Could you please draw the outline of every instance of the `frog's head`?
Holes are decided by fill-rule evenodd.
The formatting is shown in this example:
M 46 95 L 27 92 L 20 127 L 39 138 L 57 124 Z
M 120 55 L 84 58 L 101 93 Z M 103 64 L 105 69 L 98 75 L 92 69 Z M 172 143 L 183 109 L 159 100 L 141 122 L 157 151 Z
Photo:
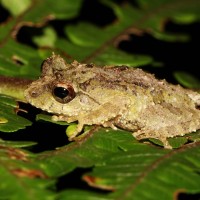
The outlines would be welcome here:
M 27 101 L 29 103 L 34 106 L 43 110 L 57 114 L 61 113 L 64 106 L 66 107 L 66 105 L 76 97 L 76 93 L 72 84 L 64 82 L 59 82 L 46 76 L 44 77 L 32 82 L 25 91 L 24 94 Z
M 90 105 L 92 106 L 94 102 L 85 93 L 81 92 L 78 84 L 73 79 L 71 74 L 76 64 L 76 60 L 71 64 L 67 64 L 64 59 L 57 55 L 53 54 L 50 58 L 48 58 L 43 62 L 42 67 L 42 73 L 39 79 L 31 83 L 25 91 L 24 94 L 27 102 L 36 107 L 51 113 L 58 114 L 63 114 L 72 116 L 73 115 L 78 115 L 81 110 L 86 106 Z

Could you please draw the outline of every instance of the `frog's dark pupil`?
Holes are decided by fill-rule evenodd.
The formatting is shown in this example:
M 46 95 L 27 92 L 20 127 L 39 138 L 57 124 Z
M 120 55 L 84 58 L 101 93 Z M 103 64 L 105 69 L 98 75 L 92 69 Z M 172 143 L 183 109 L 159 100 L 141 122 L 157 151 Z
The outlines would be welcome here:
M 68 89 L 67 89 L 63 87 L 57 87 L 55 88 L 54 89 L 54 94 L 57 98 L 58 97 L 62 99 L 68 96 L 69 92 Z

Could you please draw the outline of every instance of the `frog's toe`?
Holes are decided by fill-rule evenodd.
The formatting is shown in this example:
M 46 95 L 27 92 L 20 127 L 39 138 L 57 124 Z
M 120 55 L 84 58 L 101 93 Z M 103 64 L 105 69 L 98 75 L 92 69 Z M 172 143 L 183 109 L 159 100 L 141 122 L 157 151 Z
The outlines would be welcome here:
M 146 139 L 149 138 L 153 137 L 153 134 L 147 130 L 143 129 L 139 130 L 135 132 L 134 131 L 132 135 L 138 140 Z
M 139 130 L 135 132 L 132 135 L 138 140 L 142 140 L 152 138 L 152 139 L 156 139 L 160 140 L 163 144 L 164 148 L 168 149 L 172 149 L 172 147 L 169 143 L 166 137 L 162 137 L 160 134 L 155 131 L 141 130 Z

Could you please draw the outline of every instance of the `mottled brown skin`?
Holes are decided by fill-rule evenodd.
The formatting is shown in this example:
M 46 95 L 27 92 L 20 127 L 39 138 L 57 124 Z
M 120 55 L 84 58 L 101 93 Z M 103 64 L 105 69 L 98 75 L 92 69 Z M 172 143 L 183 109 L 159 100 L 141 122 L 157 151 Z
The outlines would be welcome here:
M 164 80 L 158 80 L 152 75 L 147 73 L 140 69 L 130 68 L 123 66 L 118 67 L 110 66 L 98 67 L 92 64 L 83 64 L 76 61 L 68 65 L 60 56 L 54 54 L 44 61 L 42 68 L 42 74 L 40 78 L 32 83 L 25 92 L 25 97 L 29 103 L 41 109 L 55 114 L 54 120 L 60 120 L 69 122 L 78 121 L 78 127 L 70 137 L 71 140 L 76 137 L 82 130 L 84 125 L 91 125 L 96 124 L 115 129 L 118 127 L 123 129 L 132 131 L 134 136 L 139 140 L 149 138 L 156 138 L 163 142 L 165 148 L 171 148 L 166 138 L 177 136 L 182 136 L 186 134 L 200 129 L 200 94 L 183 88 L 180 86 L 171 85 Z

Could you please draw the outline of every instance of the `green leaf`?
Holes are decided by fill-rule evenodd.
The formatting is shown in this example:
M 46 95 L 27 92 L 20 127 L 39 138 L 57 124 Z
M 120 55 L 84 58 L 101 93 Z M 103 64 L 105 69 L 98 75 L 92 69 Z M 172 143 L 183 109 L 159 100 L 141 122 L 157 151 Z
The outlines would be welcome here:
M 32 6 L 30 10 L 29 8 L 29 12 L 25 13 L 25 14 L 21 20 L 22 20 L 22 24 L 24 20 L 25 21 L 33 23 L 39 23 L 39 25 L 42 21 L 43 23 L 47 20 L 56 19 L 68 19 L 74 17 L 78 14 L 82 0 L 74 0 L 73 2 L 69 0 L 61 0 L 55 3 L 55 1 L 53 0 L 45 0 L 41 1 L 33 1 L 33 5 Z
M 34 43 L 41 47 L 46 46 L 50 47 L 54 47 L 54 46 L 56 39 L 57 35 L 56 37 L 56 33 L 54 29 L 50 27 L 48 27 L 44 29 L 42 36 L 35 36 L 33 39 Z
M 11 39 L 6 42 L 6 44 L 2 47 L 4 48 L 0 48 L 0 74 L 6 76 L 10 76 L 15 77 L 13 76 L 22 77 L 27 77 L 32 79 L 38 77 L 40 73 L 40 67 L 41 63 L 43 60 L 39 55 L 37 51 L 30 47 L 19 43 L 17 43 L 13 40 Z M 13 49 L 12 50 L 12 51 L 9 50 Z
M 124 52 L 113 48 L 109 48 L 108 50 L 104 52 L 95 59 L 95 63 L 100 64 L 105 63 L 108 65 L 123 65 L 131 67 L 137 67 L 141 66 L 146 65 L 152 62 L 152 58 L 150 56 L 140 55 L 134 55 L 128 54 Z
M 181 71 L 177 71 L 175 72 L 174 73 L 175 78 L 179 81 L 177 82 L 181 83 L 184 86 L 188 88 L 198 88 L 196 89 L 200 88 L 200 81 L 195 77 L 187 72 Z
M 53 123 L 61 125 L 66 125 L 64 126 L 69 125 L 69 123 L 62 121 L 53 121 L 52 119 L 52 115 L 46 114 L 38 114 L 36 117 L 36 119 L 37 121 L 42 120 L 44 121 Z
M 188 137 L 188 138 L 190 141 L 199 142 L 200 140 L 200 130 L 197 131 L 197 132 L 189 134 Z
M 92 172 L 84 174 L 83 178 L 90 186 L 110 191 L 110 193 L 105 193 L 103 196 L 101 192 L 93 192 L 77 190 L 67 190 L 62 192 L 60 198 L 64 199 L 67 194 L 74 199 L 78 198 L 81 199 L 101 198 L 110 199 L 133 199 L 155 199 L 155 195 L 157 199 L 172 199 L 175 192 L 183 189 L 188 193 L 195 193 L 200 192 L 199 184 L 200 184 L 199 170 L 200 164 L 199 160 L 200 152 L 198 143 L 185 146 L 181 149 L 171 151 L 160 148 L 156 148 L 152 146 L 143 144 L 135 140 L 130 133 L 122 131 L 106 131 L 100 130 L 88 139 L 81 142 L 76 142 L 66 146 L 57 150 L 40 154 L 38 160 L 40 160 L 43 168 L 49 176 L 55 176 L 68 173 L 76 167 L 93 167 Z
M 191 39 L 187 36 L 189 35 L 181 34 L 174 34 L 159 32 L 154 31 L 154 37 L 157 39 L 170 42 L 186 42 L 190 40 Z
M 17 106 L 16 101 L 10 97 L 0 96 L 0 131 L 7 132 L 13 132 L 17 130 L 25 128 L 26 126 L 30 126 L 31 124 L 32 123 L 28 120 L 24 118 L 19 116 L 16 114 Z
M 184 145 L 184 144 L 188 142 L 188 139 L 186 138 L 186 134 L 184 137 L 178 137 L 172 138 L 168 138 L 169 144 L 174 148 L 179 148 Z M 152 138 L 148 139 L 155 144 L 160 145 L 158 146 L 163 146 L 163 143 L 160 141 L 156 139 Z
M 71 41 L 75 44 L 79 46 L 88 47 L 97 47 L 103 43 L 105 41 L 110 38 L 109 34 L 112 33 L 107 31 L 106 34 L 101 35 L 96 33 L 102 32 L 102 29 L 95 26 L 91 24 L 87 23 L 81 23 L 76 26 L 67 26 L 66 29 L 66 33 L 69 37 Z M 95 35 L 95 37 L 90 37 L 93 35 Z M 77 31 L 78 30 L 80 31 Z
M 108 195 L 104 195 L 100 193 L 90 192 L 89 192 L 85 190 L 80 190 L 70 189 L 62 192 L 58 195 L 59 199 L 60 200 L 68 200 L 69 196 L 70 198 L 70 200 L 77 200 L 77 197 L 80 200 L 87 200 L 85 199 L 90 200 L 108 200 L 112 199 L 106 196 Z
M 36 142 L 26 141 L 8 141 L 0 139 L 0 146 L 7 146 L 16 148 L 20 148 L 29 147 L 37 144 Z
M 37 199 L 44 199 L 44 197 L 47 199 L 55 199 L 55 194 L 49 190 L 47 188 L 53 185 L 55 181 L 47 180 L 47 177 L 43 171 L 38 167 L 36 161 L 34 164 L 32 161 L 31 155 L 26 151 L 10 147 L 11 146 L 0 145 L 0 179 L 2 180 L 0 183 L 0 199 L 7 199 L 18 200 L 22 198 L 26 200 Z
M 74 48 L 80 49 L 84 47 L 84 53 L 81 58 L 82 59 L 87 56 L 91 54 L 92 51 L 94 51 L 100 46 L 106 43 L 106 41 L 110 40 L 110 38 L 115 37 L 118 31 L 118 27 L 112 27 L 104 30 L 105 33 L 102 37 L 102 30 L 99 28 L 89 24 L 83 23 L 82 23 L 77 26 L 78 27 L 72 26 L 67 27 L 66 32 L 68 36 L 75 45 Z M 131 55 L 122 51 L 110 47 L 110 48 L 105 49 L 100 55 L 95 58 L 94 62 L 98 64 L 111 64 L 133 66 L 139 66 L 148 64 L 152 62 L 152 58 L 148 56 L 140 55 Z M 73 56 L 74 57 L 79 58 L 80 54 L 78 50 L 77 50 Z M 66 44 L 66 48 L 68 48 L 69 44 Z M 95 37 L 91 36 L 95 33 Z
M 104 156 L 108 154 L 116 151 L 120 151 L 119 146 L 123 149 L 123 143 L 129 139 L 128 143 L 135 141 L 131 134 L 124 131 L 113 132 L 113 131 L 106 132 L 105 130 L 100 130 L 99 132 L 94 132 L 94 130 L 91 130 L 91 133 L 95 133 L 92 137 L 85 141 L 85 139 L 75 142 L 63 147 L 59 148 L 55 151 L 41 153 L 39 156 L 39 160 L 42 161 L 42 165 L 49 176 L 56 176 L 71 172 L 71 171 L 77 167 L 89 167 L 93 166 L 96 162 L 99 163 L 104 162 Z M 113 134 L 116 136 L 112 139 Z
M 12 14 L 14 16 L 20 15 L 22 13 L 31 5 L 31 0 L 21 0 L 20 2 L 16 0 L 1 0 L 2 5 L 9 10 Z
M 31 47 L 17 42 L 12 36 L 17 34 L 17 32 L 25 23 L 32 26 L 44 23 L 48 18 L 48 20 L 56 18 L 59 19 L 68 18 L 68 19 L 77 15 L 81 4 L 82 0 L 77 0 L 73 1 L 67 0 L 62 0 L 56 3 L 52 0 L 46 0 L 44 1 L 34 1 L 29 11 L 24 13 L 19 19 L 13 18 L 7 23 L 3 24 L 0 28 L 1 35 L 0 38 L 1 39 L 0 44 L 2 48 L 0 48 L 0 74 L 8 76 L 27 77 L 32 79 L 38 77 L 40 73 L 40 66 L 45 57 L 41 57 L 40 55 L 44 54 L 35 49 Z M 50 44 L 51 47 L 54 42 L 55 34 L 49 29 L 45 29 L 49 31 L 43 33 L 47 34 L 49 38 L 50 36 L 52 41 Z M 48 38 L 44 39 L 44 36 L 35 40 L 38 42 L 42 42 L 44 46 L 47 42 Z M 43 49 L 44 52 L 48 50 Z M 20 10 L 15 12 L 21 12 Z

